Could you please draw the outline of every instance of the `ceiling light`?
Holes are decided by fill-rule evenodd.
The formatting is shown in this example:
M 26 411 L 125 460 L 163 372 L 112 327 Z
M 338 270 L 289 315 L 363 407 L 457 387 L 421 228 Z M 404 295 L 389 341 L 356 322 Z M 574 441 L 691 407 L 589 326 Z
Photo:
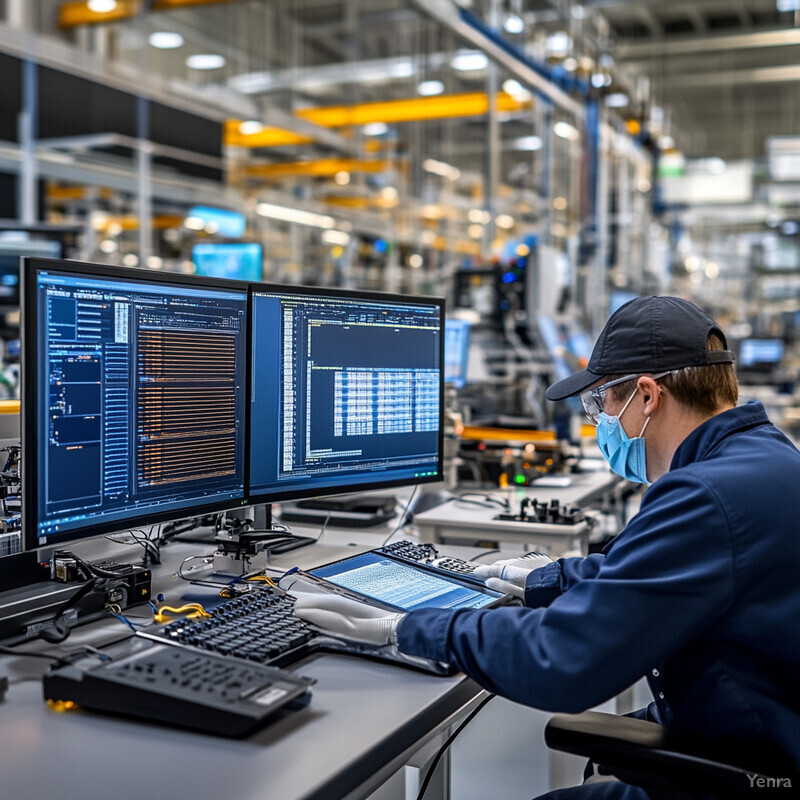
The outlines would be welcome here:
M 482 225 L 477 224 L 469 225 L 468 233 L 471 238 L 481 238 L 483 235 L 484 229 Z
M 578 138 L 579 134 L 578 130 L 567 122 L 559 121 L 554 124 L 553 130 L 556 136 L 569 140 L 575 140 Z
M 504 92 L 519 101 L 529 100 L 531 97 L 531 92 L 518 81 L 514 79 L 508 79 L 502 83 L 502 88 Z
M 484 224 L 488 223 L 491 217 L 489 212 L 485 209 L 470 209 L 467 216 L 470 222 L 475 223 Z
M 705 267 L 705 274 L 708 279 L 713 279 L 719 276 L 720 270 L 719 265 L 713 261 L 709 261 Z
M 98 13 L 109 13 L 115 10 L 117 6 L 116 0 L 88 0 L 87 7 L 91 12 Z
M 567 207 L 567 201 L 565 197 L 561 196 L 558 196 L 553 199 L 553 207 L 557 210 L 565 210 Z
M 103 253 L 110 254 L 116 252 L 118 248 L 117 242 L 111 239 L 105 239 L 99 243 L 98 247 Z
M 692 273 L 697 272 L 702 265 L 702 259 L 696 255 L 692 255 L 687 257 L 684 262 L 685 267 L 688 273 Z
M 161 269 L 163 266 L 163 260 L 161 257 L 152 255 L 146 258 L 145 263 L 148 268 L 153 269 Z
M 458 71 L 475 71 L 485 69 L 488 64 L 488 59 L 485 54 L 479 51 L 462 50 L 457 53 L 451 61 L 452 68 Z
M 183 223 L 185 227 L 191 230 L 199 231 L 204 229 L 205 225 L 205 220 L 200 217 L 188 216 L 190 217 L 185 218 Z
M 584 6 L 576 5 L 571 8 L 571 16 L 575 19 L 581 20 L 586 18 L 587 12 Z
M 259 120 L 245 120 L 240 123 L 238 127 L 239 133 L 246 136 L 258 134 L 264 130 L 264 126 Z
M 176 32 L 162 31 L 157 31 L 150 35 L 148 40 L 150 45 L 158 49 L 175 49 L 181 47 L 184 42 L 182 35 Z
M 417 253 L 413 253 L 408 258 L 408 263 L 409 267 L 416 269 L 422 267 L 423 263 L 423 257 Z
M 209 70 L 221 68 L 225 65 L 226 61 L 222 55 L 216 54 L 196 54 L 186 58 L 186 64 L 188 68 L 199 70 Z
M 388 131 L 388 126 L 382 122 L 373 122 L 363 126 L 363 133 L 368 136 L 380 136 L 385 135 Z
M 673 137 L 666 135 L 662 135 L 658 140 L 658 147 L 663 150 L 669 150 L 674 149 L 675 143 Z
M 423 169 L 429 172 L 454 181 L 459 179 L 461 174 L 459 169 L 449 164 L 431 158 L 424 160 L 422 165 Z
M 390 63 L 387 70 L 390 77 L 397 78 L 404 78 L 411 77 L 415 72 L 414 65 L 411 60 L 404 60 L 396 62 Z
M 351 238 L 349 234 L 343 231 L 337 230 L 325 230 L 322 234 L 321 238 L 324 243 L 338 246 L 345 247 L 349 244 Z
M 503 27 L 506 32 L 513 34 L 519 34 L 523 32 L 525 27 L 524 21 L 518 14 L 508 14 L 504 20 Z
M 516 138 L 513 142 L 513 149 L 520 151 L 535 151 L 541 149 L 543 143 L 540 137 L 533 135 Z
M 421 243 L 429 246 L 435 244 L 437 237 L 436 233 L 431 230 L 424 230 L 420 233 L 419 238 Z
M 565 31 L 560 31 L 547 36 L 545 45 L 548 55 L 559 57 L 566 56 L 572 46 L 572 41 Z
M 257 204 L 255 209 L 258 214 L 262 216 L 279 220 L 323 228 L 333 228 L 336 223 L 333 217 L 297 209 L 270 204 L 262 202 Z
M 139 265 L 139 258 L 136 254 L 132 253 L 128 253 L 122 257 L 121 261 L 124 266 L 135 267 Z
M 578 66 L 578 62 L 575 58 L 570 56 L 565 59 L 562 63 L 564 69 L 569 72 L 574 72 Z
M 425 80 L 420 83 L 417 88 L 418 94 L 422 96 L 432 96 L 441 94 L 444 90 L 444 84 L 438 80 Z
M 505 229 L 509 229 L 513 227 L 515 223 L 515 221 L 513 217 L 507 214 L 499 214 L 495 219 L 495 224 L 499 227 Z
M 605 105 L 610 108 L 619 108 L 626 107 L 629 103 L 629 98 L 627 94 L 620 92 L 609 93 L 605 98 Z
M 398 192 L 396 188 L 391 186 L 387 186 L 380 190 L 380 197 L 385 201 L 389 202 L 393 202 L 397 201 L 399 196 Z
M 344 170 L 336 172 L 333 179 L 336 184 L 340 186 L 345 186 L 349 184 L 351 179 L 351 176 L 349 172 Z
M 605 75 L 601 72 L 593 73 L 590 79 L 591 85 L 595 88 L 602 88 L 605 84 Z

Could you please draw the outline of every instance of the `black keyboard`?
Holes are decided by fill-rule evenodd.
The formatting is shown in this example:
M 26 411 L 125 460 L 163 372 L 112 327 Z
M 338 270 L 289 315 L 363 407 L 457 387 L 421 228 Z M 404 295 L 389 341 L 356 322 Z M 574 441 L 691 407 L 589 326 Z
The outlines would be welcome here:
M 275 712 L 284 707 L 303 707 L 310 700 L 309 679 L 289 674 L 279 669 L 151 642 L 134 637 L 123 644 L 107 650 L 105 656 L 89 655 L 71 665 L 54 670 L 44 676 L 43 683 L 45 699 L 55 701 L 70 701 L 88 709 L 164 723 L 224 736 L 238 737 L 245 736 L 262 726 Z
M 214 610 L 210 619 L 191 619 L 181 618 L 155 630 L 151 628 L 141 634 L 146 637 L 191 647 L 257 663 L 284 666 L 310 653 L 310 643 L 316 635 L 306 623 L 293 615 L 294 597 L 276 594 L 267 589 L 260 589 L 222 603 Z

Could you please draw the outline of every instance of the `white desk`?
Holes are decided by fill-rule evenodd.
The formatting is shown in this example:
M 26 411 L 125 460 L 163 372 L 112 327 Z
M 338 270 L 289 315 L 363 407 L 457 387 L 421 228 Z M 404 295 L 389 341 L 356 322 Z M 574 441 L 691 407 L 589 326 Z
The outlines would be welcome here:
M 503 509 L 492 503 L 463 502 L 456 498 L 415 516 L 413 522 L 418 527 L 421 540 L 431 542 L 456 540 L 460 543 L 482 541 L 513 542 L 542 547 L 553 553 L 560 553 L 578 547 L 586 553 L 591 526 L 587 523 L 572 525 L 556 525 L 494 519 Z M 608 470 L 573 475 L 570 487 L 541 488 L 536 486 L 471 492 L 467 496 L 471 502 L 481 494 L 499 500 L 508 499 L 512 513 L 517 512 L 523 497 L 546 503 L 553 499 L 566 506 L 586 506 L 613 492 L 621 480 Z

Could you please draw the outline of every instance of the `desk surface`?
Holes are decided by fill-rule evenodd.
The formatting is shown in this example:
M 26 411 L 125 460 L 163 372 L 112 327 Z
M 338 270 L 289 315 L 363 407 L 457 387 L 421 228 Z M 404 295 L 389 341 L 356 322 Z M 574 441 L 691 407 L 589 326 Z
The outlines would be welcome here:
M 4 796 L 21 800 L 60 797 L 64 798 L 113 797 L 117 800 L 140 800 L 144 796 L 251 800 L 267 798 L 332 798 L 365 796 L 398 769 L 414 750 L 473 706 L 482 691 L 463 675 L 444 678 L 354 657 L 322 653 L 292 667 L 296 672 L 316 678 L 310 705 L 301 711 L 284 713 L 259 732 L 244 740 L 231 740 L 80 711 L 56 713 L 43 704 L 40 677 L 48 666 L 44 660 L 11 656 L 0 657 L 0 669 L 11 681 L 0 715 L 0 772 Z M 277 566 L 320 563 L 354 552 L 354 548 L 323 544 L 275 558 Z M 114 622 L 105 621 L 76 629 L 62 647 L 68 651 L 87 641 L 95 644 L 124 636 L 126 629 Z M 170 570 L 162 568 L 154 573 L 156 589 L 172 597 L 195 587 L 169 580 Z M 164 549 L 165 559 L 173 567 L 187 555 L 198 552 L 198 545 L 174 544 Z M 19 650 L 54 648 L 40 643 L 21 644 Z M 142 614 L 142 609 L 133 608 L 131 614 Z
M 455 538 L 473 540 L 521 541 L 548 547 L 554 553 L 570 550 L 576 538 L 584 548 L 588 541 L 589 525 L 543 525 L 504 520 L 495 520 L 495 516 L 503 510 L 496 503 L 481 504 L 479 496 L 508 501 L 513 512 L 518 511 L 521 500 L 525 497 L 547 503 L 553 498 L 565 506 L 586 506 L 612 491 L 620 484 L 620 479 L 608 470 L 604 470 L 573 475 L 571 484 L 566 487 L 542 487 L 536 486 L 472 491 L 468 493 L 457 492 L 457 496 L 445 503 L 414 516 L 414 524 L 419 527 L 421 539 L 429 541 L 442 541 L 449 535 Z M 467 497 L 470 502 L 459 501 L 461 495 Z

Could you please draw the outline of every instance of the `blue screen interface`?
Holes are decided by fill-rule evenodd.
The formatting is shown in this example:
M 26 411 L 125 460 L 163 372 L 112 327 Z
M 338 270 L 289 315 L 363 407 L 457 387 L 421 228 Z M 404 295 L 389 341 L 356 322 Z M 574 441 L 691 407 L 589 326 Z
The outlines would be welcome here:
M 445 577 L 432 574 L 408 564 L 393 560 L 374 552 L 369 552 L 343 561 L 310 570 L 309 574 L 361 595 L 377 600 L 398 609 L 408 611 L 425 608 L 459 609 L 486 607 L 502 595 L 487 589 L 483 591 L 462 585 Z
M 252 298 L 252 364 L 250 410 L 250 497 L 296 491 L 308 493 L 352 490 L 382 482 L 421 482 L 440 478 L 440 433 L 442 310 L 438 303 L 255 291 Z
M 216 278 L 223 278 L 241 280 L 251 282 L 260 282 L 262 278 L 262 250 L 261 245 L 254 243 L 201 243 L 193 246 L 192 253 L 192 259 L 198 275 Z
M 444 380 L 457 388 L 464 388 L 467 379 L 470 333 L 470 323 L 461 319 L 447 318 L 445 326 L 445 343 L 444 347 L 445 369 Z
M 35 403 L 36 424 L 40 432 L 37 448 L 38 479 L 36 533 L 40 546 L 87 534 L 87 526 L 119 523 L 119 530 L 132 517 L 241 498 L 244 486 L 244 434 L 247 292 L 184 285 L 38 270 L 36 276 L 37 397 Z
M 784 351 L 784 342 L 780 339 L 745 339 L 740 342 L 739 355 L 739 366 L 743 368 L 765 365 L 775 365 L 781 361 Z

